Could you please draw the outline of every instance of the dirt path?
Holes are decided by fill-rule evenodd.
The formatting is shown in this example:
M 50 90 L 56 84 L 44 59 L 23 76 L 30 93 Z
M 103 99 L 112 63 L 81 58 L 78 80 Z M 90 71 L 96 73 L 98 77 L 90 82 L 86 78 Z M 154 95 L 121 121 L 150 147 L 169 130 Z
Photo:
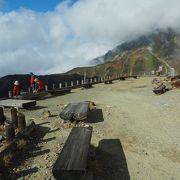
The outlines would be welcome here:
M 87 100 L 93 101 L 98 105 L 97 110 L 90 115 L 90 119 L 94 121 L 93 123 L 87 123 L 93 126 L 92 144 L 97 150 L 97 161 L 91 161 L 89 168 L 95 172 L 95 176 L 100 179 L 115 180 L 132 178 L 136 180 L 143 179 L 163 180 L 166 179 L 176 180 L 180 179 L 180 118 L 180 100 L 180 90 L 173 90 L 159 96 L 152 93 L 151 78 L 142 78 L 138 79 L 129 79 L 125 81 L 117 81 L 110 85 L 101 84 L 95 85 L 95 88 L 87 90 L 76 89 L 70 94 L 44 100 L 38 101 L 39 108 L 30 111 L 22 110 L 28 118 L 34 118 L 37 124 L 41 123 L 38 131 L 41 135 L 40 140 L 34 146 L 27 157 L 23 165 L 14 169 L 22 178 L 18 179 L 53 179 L 51 171 L 52 166 L 58 155 L 58 153 L 62 148 L 72 126 L 68 124 L 63 124 L 62 120 L 57 116 L 65 105 L 71 102 L 77 102 Z M 42 112 L 49 109 L 54 116 L 47 119 L 42 119 Z

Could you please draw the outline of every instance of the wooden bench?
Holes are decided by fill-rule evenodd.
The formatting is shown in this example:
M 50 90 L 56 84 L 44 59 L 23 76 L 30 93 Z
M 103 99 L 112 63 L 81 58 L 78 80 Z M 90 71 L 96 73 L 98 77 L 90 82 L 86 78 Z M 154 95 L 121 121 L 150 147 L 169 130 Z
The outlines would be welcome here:
M 82 87 L 88 89 L 88 88 L 92 88 L 92 86 L 93 88 L 92 83 L 86 83 L 82 85 Z
M 88 155 L 92 132 L 92 127 L 74 127 L 71 131 L 67 140 L 58 158 L 53 166 L 52 170 L 53 174 L 56 179 L 65 180 L 79 180 L 85 176 L 86 176 L 87 162 Z
M 125 77 L 120 77 L 119 80 L 125 80 Z
M 53 95 L 63 95 L 71 92 L 72 89 L 68 87 L 66 88 L 61 88 L 52 90 L 48 90 L 47 92 Z
M 112 84 L 112 80 L 105 80 L 104 83 L 107 84 Z
M 0 106 L 5 107 L 11 107 L 24 108 L 26 109 L 32 106 L 35 106 L 36 105 L 36 101 L 34 100 L 25 100 L 11 99 L 8 99 L 4 100 L 0 100 Z
M 60 114 L 59 116 L 64 120 L 73 120 L 71 121 L 75 120 L 80 121 L 87 119 L 88 114 L 90 109 L 89 106 L 90 106 L 90 102 L 86 101 L 85 102 L 73 103 L 69 103 L 63 110 Z

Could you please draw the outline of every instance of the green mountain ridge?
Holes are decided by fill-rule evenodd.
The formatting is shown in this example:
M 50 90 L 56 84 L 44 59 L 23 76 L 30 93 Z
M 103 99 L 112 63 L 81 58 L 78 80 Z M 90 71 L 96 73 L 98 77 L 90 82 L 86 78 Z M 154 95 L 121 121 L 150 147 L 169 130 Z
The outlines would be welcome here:
M 174 67 L 178 74 L 180 71 L 180 35 L 176 33 L 171 29 L 168 29 L 163 31 L 158 30 L 150 35 L 140 37 L 135 40 L 130 41 L 122 44 L 109 51 L 103 56 L 95 58 L 91 61 L 91 65 L 94 64 L 94 66 L 88 67 L 83 67 L 75 68 L 68 72 L 68 74 L 76 73 L 82 75 L 86 72 L 87 76 L 103 76 L 101 77 L 110 76 L 114 76 L 127 74 L 128 75 L 135 75 L 150 74 L 152 70 L 157 70 L 161 64 L 163 67 L 163 73 L 167 73 L 169 71 L 170 67 Z

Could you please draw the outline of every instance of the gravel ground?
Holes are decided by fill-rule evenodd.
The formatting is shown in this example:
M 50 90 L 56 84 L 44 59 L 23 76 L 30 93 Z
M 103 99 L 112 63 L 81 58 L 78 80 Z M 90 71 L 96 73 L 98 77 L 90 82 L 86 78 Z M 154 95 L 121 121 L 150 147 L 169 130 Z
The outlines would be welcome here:
M 97 106 L 97 110 L 92 111 L 87 124 L 93 125 L 93 132 L 91 142 L 92 155 L 89 159 L 88 169 L 94 172 L 95 179 L 104 180 L 134 179 L 135 180 L 143 179 L 162 180 L 166 179 L 175 180 L 180 179 L 180 110 L 180 90 L 176 89 L 168 92 L 162 95 L 155 95 L 152 91 L 152 86 L 151 82 L 152 78 L 147 77 L 138 79 L 130 79 L 123 81 L 116 81 L 111 85 L 99 84 L 95 85 L 94 88 L 86 90 L 76 89 L 69 94 L 45 99 L 37 102 L 37 107 L 30 110 L 19 110 L 25 114 L 27 119 L 33 119 L 39 125 L 36 140 L 28 150 L 29 153 L 24 156 L 24 161 L 13 169 L 17 179 L 53 179 L 52 174 L 52 165 L 56 160 L 67 138 L 70 131 L 74 124 L 65 123 L 59 118 L 59 114 L 65 105 L 72 102 L 78 102 L 87 100 L 94 101 Z M 42 116 L 43 112 L 48 110 L 52 113 L 52 117 L 46 118 Z M 6 110 L 6 115 L 9 116 L 9 110 Z

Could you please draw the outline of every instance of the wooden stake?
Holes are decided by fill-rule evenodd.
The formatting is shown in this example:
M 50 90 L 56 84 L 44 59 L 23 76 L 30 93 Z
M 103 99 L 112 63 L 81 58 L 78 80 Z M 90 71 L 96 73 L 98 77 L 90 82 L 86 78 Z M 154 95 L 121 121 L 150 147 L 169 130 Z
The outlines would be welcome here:
M 7 142 L 11 142 L 15 137 L 15 130 L 13 126 L 14 125 L 7 125 L 5 128 L 6 140 Z
M 18 122 L 17 109 L 16 108 L 12 108 L 11 111 L 11 119 L 14 127 L 17 128 L 18 126 Z
M 6 119 L 4 115 L 4 112 L 3 107 L 0 107 L 0 125 L 4 125 L 4 122 Z
M 25 115 L 21 113 L 18 113 L 18 128 L 20 132 L 23 131 L 26 127 Z

